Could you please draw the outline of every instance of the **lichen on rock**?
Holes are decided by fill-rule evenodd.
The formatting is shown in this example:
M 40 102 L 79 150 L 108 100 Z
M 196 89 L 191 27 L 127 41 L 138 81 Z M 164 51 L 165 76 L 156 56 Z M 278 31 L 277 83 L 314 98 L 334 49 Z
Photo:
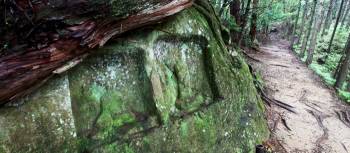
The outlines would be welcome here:
M 46 85 L 31 95 L 18 101 L 16 106 L 5 107 L 0 109 L 0 152 L 5 153 L 16 152 L 20 153 L 31 152 L 74 152 L 76 149 L 76 132 L 74 124 L 74 120 L 71 109 L 71 103 L 67 77 L 61 77 L 53 79 Z

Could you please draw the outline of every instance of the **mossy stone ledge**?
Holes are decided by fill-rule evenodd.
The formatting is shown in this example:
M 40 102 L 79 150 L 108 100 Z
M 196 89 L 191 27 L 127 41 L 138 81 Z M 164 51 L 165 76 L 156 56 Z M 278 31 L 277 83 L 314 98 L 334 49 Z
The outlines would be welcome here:
M 60 152 L 146 153 L 144 152 L 161 153 L 167 152 L 192 153 L 224 153 L 228 152 L 241 153 L 253 153 L 256 145 L 260 143 L 269 136 L 263 110 L 263 105 L 253 84 L 253 79 L 245 62 L 237 53 L 235 57 L 219 45 L 224 43 L 221 38 L 216 39 L 206 18 L 194 8 L 190 8 L 151 28 L 140 29 L 110 42 L 104 47 L 97 50 L 80 64 L 67 72 L 53 79 L 35 93 L 27 97 L 24 104 L 15 108 L 1 108 L 0 113 L 0 152 L 45 152 L 49 149 Z

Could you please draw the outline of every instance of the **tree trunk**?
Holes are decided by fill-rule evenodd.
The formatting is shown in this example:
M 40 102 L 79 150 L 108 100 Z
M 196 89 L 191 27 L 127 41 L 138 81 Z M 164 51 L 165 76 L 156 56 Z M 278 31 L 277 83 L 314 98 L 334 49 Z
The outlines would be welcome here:
M 240 16 L 241 18 L 240 11 L 240 0 L 233 0 L 230 5 L 230 13 L 235 19 L 237 25 L 241 25 L 241 20 Z M 235 31 L 233 30 L 229 33 L 231 33 L 232 41 L 238 43 L 239 39 L 239 31 Z
M 329 5 L 326 18 L 325 21 L 322 33 L 322 37 L 323 36 L 326 34 L 327 34 L 328 31 L 332 22 L 332 13 L 335 1 L 336 0 L 331 0 L 329 4 Z
M 347 19 L 350 12 L 350 0 L 348 0 L 348 2 L 346 6 L 347 6 L 345 10 L 344 9 L 345 12 L 342 18 L 341 25 L 341 27 L 344 27 L 345 25 L 346 19 Z
M 309 0 L 305 0 L 304 9 L 302 19 L 302 24 L 300 28 L 300 32 L 298 37 L 299 37 L 297 44 L 299 44 L 302 38 L 302 34 L 304 33 L 304 29 L 307 17 L 308 11 L 308 4 Z
M 339 23 L 341 24 L 341 22 L 342 22 L 344 17 L 346 13 L 347 7 L 348 9 L 347 5 L 349 1 L 350 0 L 344 0 L 344 2 L 341 15 Z
M 226 12 L 223 12 L 227 9 L 225 8 L 230 5 L 231 7 L 232 0 L 231 2 L 228 0 L 224 0 L 222 5 L 219 11 L 219 16 L 221 16 Z
M 310 20 L 307 30 L 307 34 L 306 34 L 302 44 L 301 52 L 300 53 L 300 57 L 304 57 L 307 45 L 311 34 L 313 22 L 314 22 L 314 17 L 316 8 L 317 0 L 313 0 L 314 2 L 313 1 L 313 6 L 311 11 Z
M 240 15 L 241 13 L 241 15 L 245 13 L 243 12 L 245 7 L 245 0 L 242 0 L 241 3 L 241 8 L 240 6 L 241 9 Z
M 333 5 L 335 5 L 333 10 L 335 11 L 332 11 L 332 20 L 336 19 L 338 15 L 338 11 L 340 8 L 340 7 L 342 0 L 335 0 L 335 4 Z
M 241 17 L 242 21 L 240 27 L 239 38 L 238 45 L 241 46 L 241 44 L 245 30 L 245 29 L 248 19 L 250 8 L 251 0 L 248 0 L 247 5 L 245 9 L 244 15 Z
M 296 16 L 294 25 L 292 35 L 291 41 L 291 45 L 290 47 L 293 51 L 293 47 L 295 42 L 295 35 L 299 20 L 300 13 L 301 9 L 301 4 L 302 0 L 299 0 L 298 9 L 297 15 Z
M 347 44 L 344 50 L 345 58 L 342 59 L 344 60 L 340 62 L 341 64 L 341 66 L 336 79 L 335 87 L 337 88 L 341 88 L 343 84 L 346 80 L 347 75 L 349 70 L 350 62 L 350 34 L 348 38 Z
M 257 28 L 257 24 L 258 12 L 258 8 L 259 0 L 253 0 L 252 18 L 251 19 L 250 35 L 250 38 L 251 42 L 254 42 L 256 38 Z
M 315 15 L 315 19 L 316 23 L 315 23 L 311 39 L 311 42 L 308 50 L 308 54 L 306 62 L 307 65 L 309 65 L 311 64 L 313 60 L 313 56 L 316 45 L 317 45 L 318 33 L 320 31 L 325 12 L 323 7 L 323 3 L 321 1 L 320 8 L 320 9 L 323 9 Z
M 331 49 L 333 42 L 338 26 L 340 19 L 342 13 L 345 0 L 342 0 L 340 5 L 338 14 L 335 25 L 331 38 L 330 43 L 329 41 L 329 45 L 327 51 L 329 54 L 331 51 Z M 328 57 L 328 53 L 326 56 L 326 60 Z
M 240 7 L 241 3 L 240 0 L 233 0 L 230 4 L 230 13 L 235 19 L 237 25 L 240 25 L 241 24 L 241 20 L 240 15 L 241 17 L 240 12 Z

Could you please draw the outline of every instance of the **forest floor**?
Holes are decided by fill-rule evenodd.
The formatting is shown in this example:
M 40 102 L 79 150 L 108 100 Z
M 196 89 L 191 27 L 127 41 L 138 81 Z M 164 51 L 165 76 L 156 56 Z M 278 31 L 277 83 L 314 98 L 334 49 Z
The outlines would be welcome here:
M 350 153 L 350 107 L 337 97 L 334 89 L 325 85 L 320 78 L 311 70 L 289 49 L 289 42 L 282 40 L 274 40 L 261 46 L 259 51 L 249 54 L 252 57 L 257 60 L 250 62 L 255 70 L 262 76 L 267 93 L 271 99 L 275 99 L 293 106 L 294 113 L 275 105 L 267 106 L 267 114 L 268 122 L 271 132 L 271 139 L 278 143 L 279 147 L 275 148 L 278 153 L 282 152 L 293 153 Z

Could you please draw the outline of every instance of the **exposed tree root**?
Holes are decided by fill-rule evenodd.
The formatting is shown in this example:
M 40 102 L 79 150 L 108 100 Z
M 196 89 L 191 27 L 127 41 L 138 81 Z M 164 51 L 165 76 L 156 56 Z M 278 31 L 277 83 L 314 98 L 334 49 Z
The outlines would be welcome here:
M 318 114 L 313 111 L 309 110 L 306 110 L 313 116 L 314 116 L 317 121 L 317 122 L 319 126 L 323 131 L 323 132 L 322 136 L 317 139 L 316 144 L 315 152 L 323 152 L 325 148 L 323 147 L 322 143 L 326 140 L 327 140 L 329 136 L 328 131 L 328 129 L 324 126 L 323 121 L 325 117 L 321 114 Z
M 289 66 L 287 66 L 279 64 L 271 64 L 269 65 L 275 66 L 287 68 L 289 68 Z
M 341 143 L 342 146 L 347 153 L 349 153 L 348 150 L 344 144 L 345 143 Z
M 271 133 L 270 139 L 267 141 L 263 143 L 263 145 L 268 147 L 271 152 L 286 153 L 286 148 L 282 145 L 280 141 L 278 140 L 277 139 L 274 134 L 277 129 L 278 125 L 283 122 L 282 121 L 283 115 L 280 113 L 270 108 L 268 108 L 267 114 L 266 114 L 270 121 L 268 125 Z M 286 129 L 288 129 L 287 126 Z
M 252 74 L 255 81 L 253 81 L 257 84 L 255 85 L 256 87 L 258 92 L 263 100 L 265 101 L 267 105 L 271 107 L 272 104 L 282 108 L 286 110 L 295 114 L 297 114 L 296 111 L 292 110 L 294 109 L 294 107 L 286 103 L 279 100 L 274 99 L 269 97 L 267 93 L 266 95 L 265 89 L 266 88 L 261 85 L 259 85 L 255 82 L 259 82 L 257 81 L 257 77 L 252 67 L 249 64 L 249 68 L 251 73 Z
M 281 101 L 274 99 L 270 98 L 263 90 L 258 90 L 261 96 L 266 103 L 267 101 L 267 103 L 270 107 L 272 103 L 273 104 L 286 110 L 295 114 L 297 114 L 293 109 L 294 107 Z
M 98 46 L 102 46 L 113 37 L 117 36 L 126 32 L 146 25 L 155 24 L 159 22 L 163 19 L 180 11 L 192 5 L 192 0 L 172 0 L 165 3 L 157 8 L 140 13 L 121 20 L 116 21 L 107 19 L 98 21 L 92 20 L 87 20 L 82 22 L 78 25 L 62 27 L 70 33 L 64 38 L 54 38 L 59 40 L 45 42 L 42 44 L 36 44 L 41 47 L 35 48 L 23 48 L 22 51 L 13 52 L 0 56 L 0 106 L 5 104 L 31 92 L 41 85 L 45 83 L 47 79 L 51 77 L 56 73 L 62 73 L 75 65 L 90 53 L 91 49 Z M 76 60 L 73 63 L 66 65 L 69 61 Z M 79 57 L 82 59 L 74 60 Z
M 287 130 L 292 131 L 290 127 L 289 127 L 285 118 L 282 118 L 282 122 L 284 126 L 285 126 Z
M 241 52 L 248 58 L 254 61 L 262 63 L 261 62 L 261 61 L 251 56 L 247 53 L 244 51 Z
M 339 111 L 341 112 L 337 111 L 335 112 L 337 115 L 339 120 L 343 123 L 350 128 L 350 115 L 348 111 Z

